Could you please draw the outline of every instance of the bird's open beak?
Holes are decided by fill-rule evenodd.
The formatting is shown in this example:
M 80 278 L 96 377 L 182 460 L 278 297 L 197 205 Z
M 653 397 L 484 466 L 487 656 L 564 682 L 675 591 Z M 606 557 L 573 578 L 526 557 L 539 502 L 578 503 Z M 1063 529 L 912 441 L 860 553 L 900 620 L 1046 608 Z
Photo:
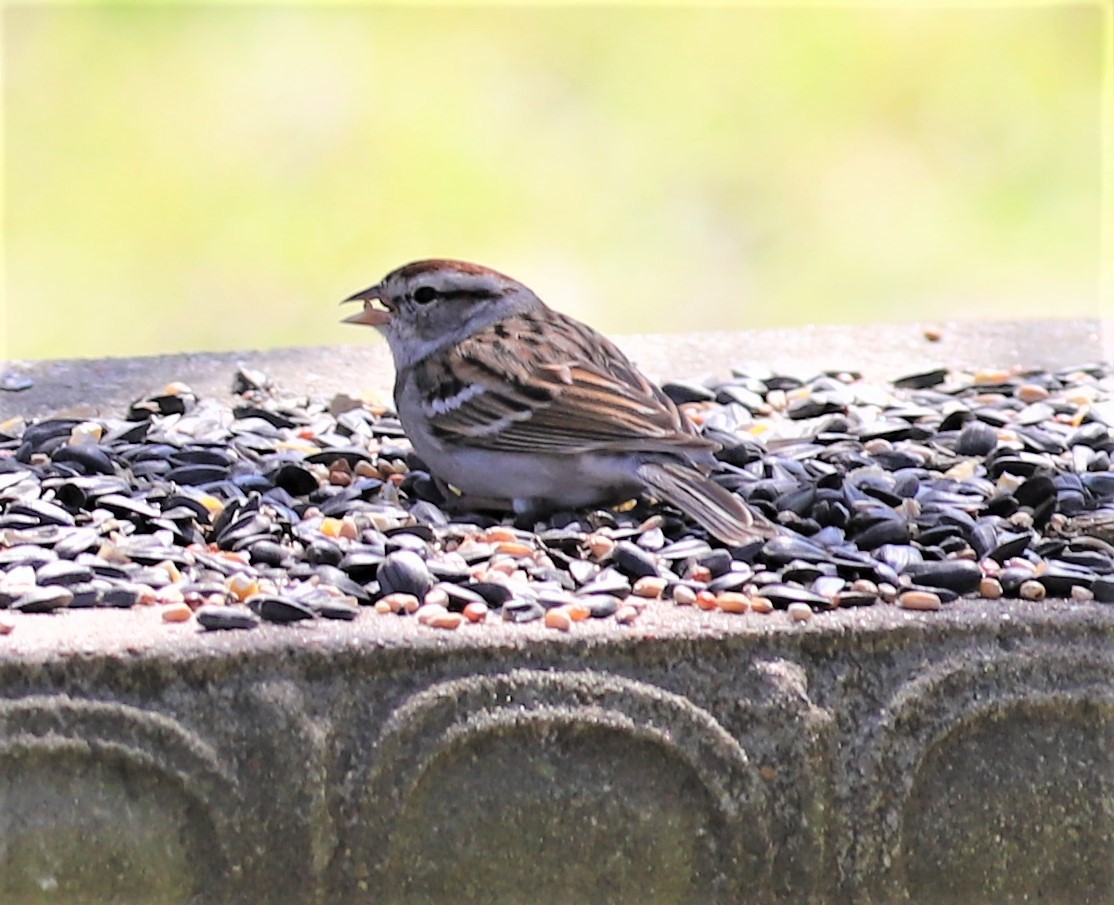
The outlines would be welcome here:
M 369 288 L 356 293 L 344 300 L 341 304 L 359 301 L 364 302 L 363 310 L 342 320 L 343 323 L 357 324 L 378 327 L 389 324 L 391 317 L 390 310 L 386 308 L 385 303 L 383 309 L 372 307 L 371 301 L 376 300 L 382 302 L 380 286 L 378 284 Z

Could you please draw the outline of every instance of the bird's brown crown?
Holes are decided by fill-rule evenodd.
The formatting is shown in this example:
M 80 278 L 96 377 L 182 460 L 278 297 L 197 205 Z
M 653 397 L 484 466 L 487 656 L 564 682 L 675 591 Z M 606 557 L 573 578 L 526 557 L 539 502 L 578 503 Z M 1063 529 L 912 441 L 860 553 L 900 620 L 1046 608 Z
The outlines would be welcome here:
M 511 278 L 491 268 L 465 261 L 450 259 L 426 259 L 409 263 L 397 269 L 393 274 L 406 280 L 414 279 L 428 273 L 443 273 L 448 269 L 459 273 L 480 276 L 491 276 L 510 282 L 516 282 Z

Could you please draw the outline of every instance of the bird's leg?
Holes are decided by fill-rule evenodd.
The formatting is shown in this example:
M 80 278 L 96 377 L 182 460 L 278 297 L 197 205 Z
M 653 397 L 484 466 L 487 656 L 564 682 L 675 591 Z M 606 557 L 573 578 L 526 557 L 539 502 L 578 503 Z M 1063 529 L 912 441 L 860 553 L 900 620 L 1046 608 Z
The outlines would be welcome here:
M 513 500 L 514 523 L 517 528 L 525 530 L 533 530 L 537 522 L 544 521 L 553 511 L 553 506 L 544 500 L 533 498 L 517 498 Z
M 441 493 L 445 501 L 443 507 L 446 511 L 457 513 L 464 513 L 480 511 L 491 511 L 501 513 L 507 513 L 512 507 L 508 500 L 499 498 L 465 494 L 444 480 L 436 476 L 432 476 L 437 488 Z

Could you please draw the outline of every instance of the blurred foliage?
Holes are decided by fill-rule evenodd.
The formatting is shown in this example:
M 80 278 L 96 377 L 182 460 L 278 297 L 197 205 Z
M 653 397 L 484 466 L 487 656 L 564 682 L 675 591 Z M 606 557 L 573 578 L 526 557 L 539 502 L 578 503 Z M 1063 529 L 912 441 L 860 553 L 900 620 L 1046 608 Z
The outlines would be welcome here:
M 1101 264 L 1103 17 L 1102 5 L 799 8 L 715 6 L 388 6 L 306 5 L 7 5 L 4 9 L 6 335 L 0 349 L 12 357 L 90 356 L 364 341 L 370 336 L 339 325 L 337 301 L 410 259 L 432 256 L 472 258 L 519 277 L 555 306 L 610 332 L 663 332 L 822 322 L 1098 314 Z

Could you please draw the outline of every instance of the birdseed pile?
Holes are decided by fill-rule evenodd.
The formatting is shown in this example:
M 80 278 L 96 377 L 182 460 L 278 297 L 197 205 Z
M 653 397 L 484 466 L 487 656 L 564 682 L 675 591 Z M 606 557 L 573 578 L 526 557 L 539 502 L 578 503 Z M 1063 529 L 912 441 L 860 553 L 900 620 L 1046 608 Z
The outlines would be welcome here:
M 644 498 L 608 510 L 555 512 L 543 523 L 516 525 L 509 517 L 455 510 L 414 454 L 396 415 L 386 407 L 351 398 L 309 399 L 281 391 L 262 374 L 242 369 L 234 376 L 235 405 L 199 398 L 182 383 L 137 401 L 117 418 L 0 422 L 0 610 L 30 614 L 77 608 L 158 607 L 165 622 L 195 621 L 209 631 L 317 619 L 411 619 L 433 629 L 456 629 L 484 621 L 534 622 L 567 632 L 589 618 L 635 624 L 648 602 L 657 599 L 750 619 L 781 609 L 802 622 L 831 609 L 881 605 L 928 611 L 962 603 L 961 597 L 1042 599 L 1046 596 L 1114 603 L 1114 373 L 1097 364 L 1060 371 L 925 372 L 886 385 L 866 383 L 853 373 L 825 373 L 807 380 L 744 370 L 719 383 L 665 383 L 664 390 L 721 447 L 715 479 L 784 528 L 776 539 L 728 549 L 670 508 Z M 19 620 L 0 611 L 0 633 L 12 631 Z

